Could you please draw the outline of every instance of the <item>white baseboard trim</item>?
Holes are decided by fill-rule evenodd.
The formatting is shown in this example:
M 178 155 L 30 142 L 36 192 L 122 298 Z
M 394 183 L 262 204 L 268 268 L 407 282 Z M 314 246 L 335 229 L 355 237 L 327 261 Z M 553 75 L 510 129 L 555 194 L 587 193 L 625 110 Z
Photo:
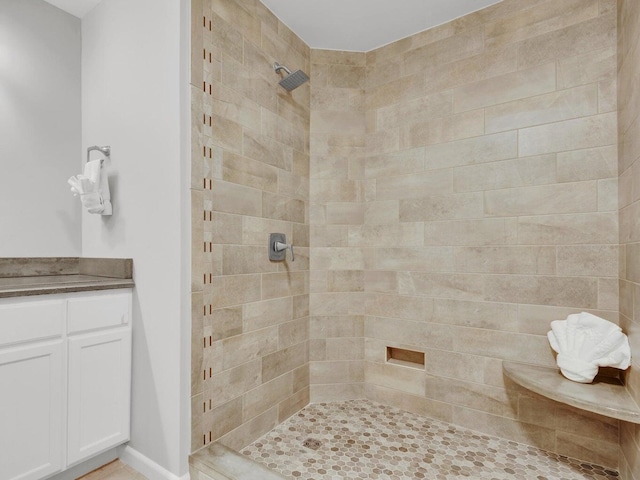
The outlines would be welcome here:
M 181 476 L 177 476 L 147 457 L 131 447 L 127 445 L 119 449 L 119 459 L 123 462 L 139 472 L 150 480 L 190 480 L 190 475 L 187 473 Z

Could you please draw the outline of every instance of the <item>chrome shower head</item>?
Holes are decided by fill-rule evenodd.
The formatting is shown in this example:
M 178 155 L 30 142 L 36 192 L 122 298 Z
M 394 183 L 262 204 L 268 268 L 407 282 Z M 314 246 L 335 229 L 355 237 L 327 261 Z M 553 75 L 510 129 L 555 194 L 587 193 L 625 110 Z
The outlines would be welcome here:
M 282 80 L 280 80 L 279 84 L 288 91 L 291 91 L 310 80 L 309 78 L 303 71 L 299 70 L 292 72 L 284 65 L 282 65 L 276 62 L 272 65 L 276 73 L 279 73 L 280 70 L 284 70 L 287 74 Z

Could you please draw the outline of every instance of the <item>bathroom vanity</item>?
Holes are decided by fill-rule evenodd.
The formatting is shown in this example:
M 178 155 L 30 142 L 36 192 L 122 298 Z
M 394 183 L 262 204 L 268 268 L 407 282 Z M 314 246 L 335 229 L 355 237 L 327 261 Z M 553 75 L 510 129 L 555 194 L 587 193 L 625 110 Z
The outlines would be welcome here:
M 129 440 L 131 363 L 131 313 L 132 297 L 131 260 L 109 259 L 101 262 L 95 259 L 82 263 L 79 258 L 76 267 L 65 267 L 56 272 L 54 263 L 45 268 L 38 267 L 39 274 L 29 265 L 20 270 L 7 259 L 0 259 L 0 450 L 0 477 L 7 480 L 38 480 L 62 471 Z M 94 265 L 97 271 L 90 271 L 87 265 Z M 73 264 L 74 259 L 62 259 Z M 19 276 L 20 271 L 30 275 Z

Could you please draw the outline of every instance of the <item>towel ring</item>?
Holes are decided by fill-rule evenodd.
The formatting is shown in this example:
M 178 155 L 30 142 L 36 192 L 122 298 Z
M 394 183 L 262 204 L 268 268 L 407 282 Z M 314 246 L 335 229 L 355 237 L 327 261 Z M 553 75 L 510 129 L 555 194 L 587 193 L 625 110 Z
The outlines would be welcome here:
M 111 150 L 110 146 L 102 146 L 104 147 L 96 146 L 92 146 L 87 149 L 87 162 L 91 161 L 90 160 L 90 152 L 96 150 L 100 151 L 104 156 L 109 157 L 110 157 Z M 101 164 L 104 160 L 105 159 L 101 159 Z

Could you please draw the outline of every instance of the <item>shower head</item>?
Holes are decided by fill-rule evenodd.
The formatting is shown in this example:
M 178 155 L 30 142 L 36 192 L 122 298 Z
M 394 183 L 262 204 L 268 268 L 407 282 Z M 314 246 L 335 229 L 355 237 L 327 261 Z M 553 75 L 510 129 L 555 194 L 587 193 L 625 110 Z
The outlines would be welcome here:
M 276 73 L 279 73 L 280 70 L 284 70 L 287 74 L 282 80 L 280 80 L 279 84 L 288 91 L 291 91 L 310 80 L 309 78 L 303 71 L 299 70 L 292 73 L 287 67 L 276 62 L 272 65 Z

